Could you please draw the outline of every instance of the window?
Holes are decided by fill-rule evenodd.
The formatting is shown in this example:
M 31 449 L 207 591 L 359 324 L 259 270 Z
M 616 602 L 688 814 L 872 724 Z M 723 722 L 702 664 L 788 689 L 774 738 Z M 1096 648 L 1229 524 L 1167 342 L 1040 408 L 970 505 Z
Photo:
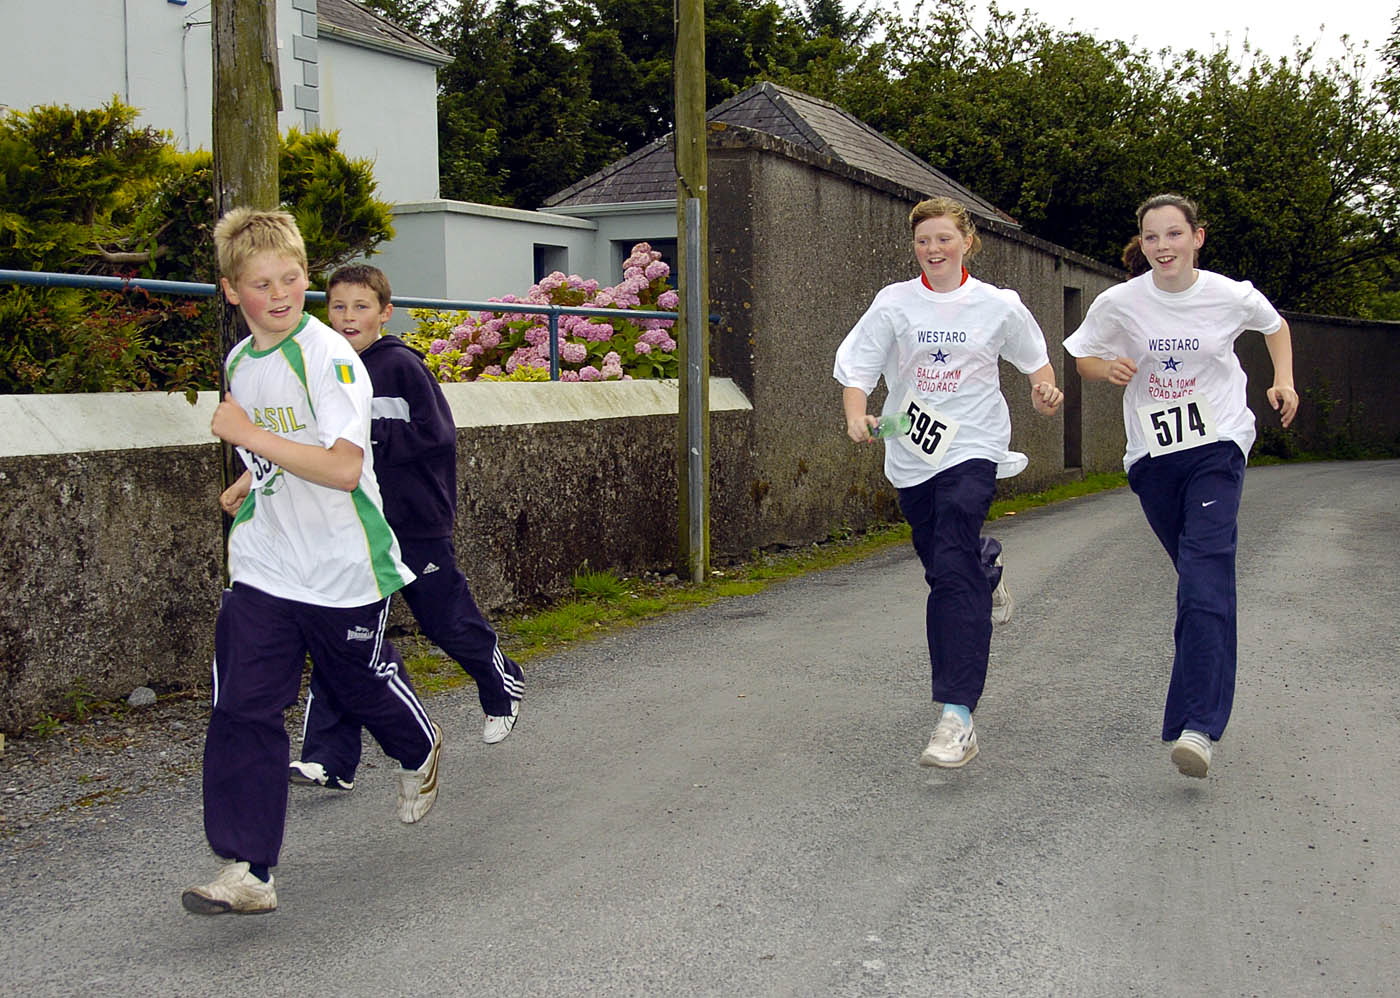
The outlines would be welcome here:
M 568 252 L 567 247 L 538 244 L 534 244 L 533 279 L 536 284 L 550 274 L 556 271 L 568 274 Z
M 620 280 L 622 276 L 622 266 L 629 255 L 633 246 L 640 242 L 646 241 L 653 250 L 661 253 L 661 259 L 671 268 L 667 284 L 672 288 L 678 287 L 678 241 L 668 236 L 650 239 L 639 239 L 628 241 L 613 241 L 614 259 L 614 280 Z

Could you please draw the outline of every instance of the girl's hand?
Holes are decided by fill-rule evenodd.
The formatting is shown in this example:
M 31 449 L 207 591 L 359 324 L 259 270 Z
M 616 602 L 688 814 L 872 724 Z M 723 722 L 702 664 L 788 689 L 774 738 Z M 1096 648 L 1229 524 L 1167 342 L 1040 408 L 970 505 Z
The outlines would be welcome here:
M 1137 372 L 1137 366 L 1131 359 L 1124 357 L 1117 357 L 1106 362 L 1105 378 L 1111 383 L 1120 387 L 1126 387 Z
M 1034 407 L 1041 415 L 1052 416 L 1057 412 L 1063 400 L 1063 392 L 1055 386 L 1047 382 L 1039 382 L 1032 386 L 1031 394 Z
M 878 422 L 877 418 L 867 413 L 848 418 L 846 429 L 848 436 L 855 442 L 859 443 L 872 442 L 871 430 Z
M 1298 393 L 1291 385 L 1276 385 L 1269 388 L 1265 394 L 1272 408 L 1280 413 L 1281 424 L 1285 429 L 1290 425 L 1296 414 L 1300 401 Z

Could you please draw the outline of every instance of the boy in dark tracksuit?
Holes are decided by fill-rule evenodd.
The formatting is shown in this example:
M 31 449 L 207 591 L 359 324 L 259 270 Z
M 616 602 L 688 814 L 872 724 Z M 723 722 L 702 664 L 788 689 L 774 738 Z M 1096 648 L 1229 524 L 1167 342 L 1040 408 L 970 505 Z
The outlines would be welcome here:
M 382 336 L 382 327 L 392 313 L 389 282 L 380 269 L 358 264 L 337 270 L 329 281 L 327 297 L 330 326 L 349 341 L 368 370 L 373 387 L 371 441 L 387 519 L 399 541 L 402 558 L 418 577 L 401 591 L 425 635 L 451 656 L 476 682 L 485 718 L 483 740 L 491 745 L 504 739 L 513 728 L 524 691 L 522 668 L 502 653 L 495 633 L 477 607 L 466 580 L 456 565 L 453 537 L 457 493 L 455 421 L 438 384 L 418 353 L 394 336 Z M 344 717 L 313 671 L 307 707 L 301 759 L 291 764 L 291 781 L 350 790 L 360 753 L 360 725 Z

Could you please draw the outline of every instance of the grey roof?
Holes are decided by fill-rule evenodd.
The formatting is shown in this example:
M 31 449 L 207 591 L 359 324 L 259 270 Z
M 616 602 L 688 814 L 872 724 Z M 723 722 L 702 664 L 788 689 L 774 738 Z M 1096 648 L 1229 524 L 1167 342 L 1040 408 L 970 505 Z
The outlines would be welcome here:
M 445 65 L 451 61 L 451 56 L 443 50 L 417 36 L 377 13 L 351 0 L 317 0 L 316 8 L 318 27 L 330 37 L 356 41 L 371 47 L 439 65 Z
M 929 196 L 948 195 L 964 202 L 975 213 L 1014 225 L 1014 221 L 998 208 L 836 105 L 770 82 L 755 85 L 708 111 L 707 120 L 750 128 Z M 674 161 L 664 138 L 637 151 L 545 200 L 548 207 L 674 199 L 675 195 Z

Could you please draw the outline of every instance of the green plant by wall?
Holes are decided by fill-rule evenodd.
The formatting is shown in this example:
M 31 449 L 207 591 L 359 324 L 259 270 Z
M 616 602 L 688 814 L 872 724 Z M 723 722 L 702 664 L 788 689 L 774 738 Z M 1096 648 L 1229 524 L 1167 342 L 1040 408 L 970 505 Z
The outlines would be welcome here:
M 0 116 L 0 268 L 210 283 L 214 281 L 212 156 L 207 151 L 179 152 L 168 133 L 135 126 L 138 110 L 115 99 L 98 109 L 41 106 Z M 217 385 L 220 362 L 212 300 L 156 296 L 139 291 L 115 292 L 6 286 L 0 297 L 0 393 L 213 389 Z M 393 234 L 390 205 L 376 199 L 371 163 L 340 153 L 337 134 L 292 131 L 283 138 L 279 162 L 280 192 L 284 207 L 296 217 L 305 239 L 313 284 L 337 265 L 369 255 Z

